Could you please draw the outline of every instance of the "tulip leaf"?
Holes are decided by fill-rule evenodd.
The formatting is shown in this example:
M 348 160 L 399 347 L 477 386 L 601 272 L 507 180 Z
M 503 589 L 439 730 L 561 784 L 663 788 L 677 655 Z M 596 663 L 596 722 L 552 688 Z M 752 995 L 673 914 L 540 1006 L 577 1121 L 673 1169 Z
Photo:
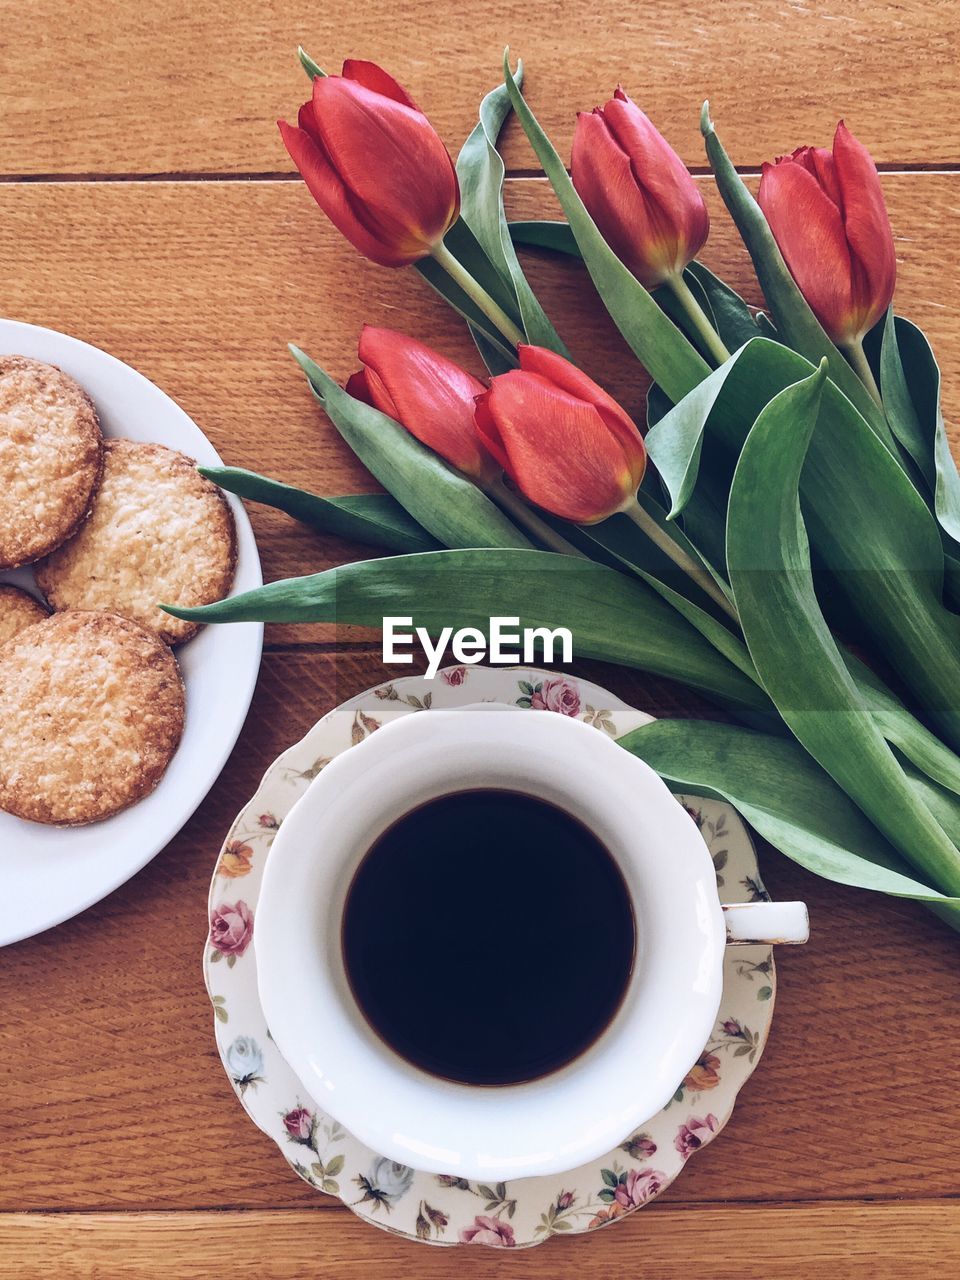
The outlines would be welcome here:
M 942 528 L 955 543 L 960 543 L 960 477 L 950 449 L 940 404 L 941 373 L 930 345 L 922 331 L 903 317 L 894 317 L 891 307 L 885 321 L 880 356 L 881 385 L 885 409 L 895 435 L 917 465 L 933 496 L 935 513 Z
M 813 374 L 779 392 L 760 412 L 743 447 L 730 491 L 727 534 L 727 562 L 744 636 L 763 685 L 799 742 L 911 863 L 946 892 L 960 893 L 960 854 L 913 788 L 869 712 L 825 622 L 814 589 L 807 536 L 799 504 L 800 475 L 819 417 L 827 370 L 826 359 Z
M 823 329 L 792 277 L 760 207 L 731 162 L 716 132 L 705 102 L 700 119 L 708 157 L 722 197 L 749 251 L 765 299 L 773 314 L 781 339 L 814 364 L 826 357 L 831 378 L 857 408 L 878 436 L 896 457 L 896 446 L 885 418 L 854 371 Z
M 504 58 L 504 76 L 514 108 L 555 192 L 582 254 L 584 262 L 603 303 L 626 341 L 653 378 L 675 402 L 709 374 L 710 366 L 663 312 L 649 293 L 620 260 L 604 239 L 576 191 L 561 159 L 528 106 L 512 73 L 506 52 Z
M 721 656 L 667 604 L 637 580 L 591 561 L 534 550 L 456 550 L 359 562 L 306 577 L 281 581 L 192 611 L 168 606 L 168 612 L 206 622 L 227 622 L 257 619 L 274 622 L 328 621 L 381 627 L 384 616 L 409 616 L 435 636 L 444 628 L 476 627 L 487 634 L 492 616 L 520 618 L 520 627 L 567 627 L 572 631 L 575 657 L 604 659 L 672 677 L 742 708 L 763 712 L 770 706 L 760 690 Z
M 823 407 L 803 473 L 802 494 L 809 533 L 837 601 L 844 603 L 931 717 L 947 744 L 955 749 L 960 742 L 960 707 L 953 691 L 960 687 L 960 620 L 942 605 L 943 551 L 936 521 L 903 469 L 831 380 L 823 388 Z M 702 495 L 699 480 L 683 513 L 685 531 L 719 569 L 723 563 L 709 537 L 717 512 L 726 508 L 727 481 L 751 424 L 774 394 L 813 372 L 810 363 L 788 347 L 759 336 L 745 345 L 711 378 L 722 384 L 715 397 L 694 395 L 677 406 L 675 425 L 685 437 L 664 477 L 675 500 L 699 428 L 709 427 L 701 448 L 710 452 L 706 468 L 701 457 Z M 659 469 L 662 450 L 650 432 L 646 443 Z M 689 413 L 698 421 L 686 424 L 682 414 Z
M 457 170 L 461 191 L 461 214 L 492 263 L 511 286 L 527 340 L 532 344 L 548 348 L 566 357 L 569 353 L 549 320 L 527 281 L 510 238 L 503 203 L 505 167 L 497 148 L 497 141 L 505 120 L 511 109 L 510 99 L 506 86 L 501 84 L 485 96 L 480 107 L 480 120 L 465 142 L 457 161 Z M 517 81 L 522 83 L 522 65 L 518 65 Z
M 945 904 L 958 904 L 922 880 L 841 789 L 796 742 L 789 739 L 708 721 L 660 719 L 631 732 L 617 741 L 656 770 L 676 792 L 705 794 L 730 802 L 756 830 L 777 849 L 813 873 L 835 882 L 898 896 Z
M 349 395 L 306 354 L 293 346 L 289 348 L 308 378 L 311 388 L 339 432 L 371 473 L 423 527 L 445 547 L 530 547 L 529 540 L 480 489 L 415 439 L 405 428 L 378 410 Z
M 600 523 L 579 527 L 587 545 L 602 548 L 614 561 L 635 573 L 673 607 L 725 657 L 759 686 L 759 679 L 742 638 L 709 611 L 709 598 L 691 584 L 690 579 L 623 514 L 617 514 Z M 646 495 L 640 495 L 644 507 L 683 549 L 706 568 L 725 592 L 730 588 L 677 528 L 667 526 L 662 508 Z
M 732 352 L 760 333 L 756 319 L 746 302 L 732 289 L 699 261 L 692 261 L 683 273 L 690 284 L 691 278 L 696 281 L 709 302 L 710 312 L 723 344 Z
M 561 220 L 519 220 L 508 223 L 509 232 L 514 243 L 521 246 L 546 249 L 582 259 L 582 253 L 575 237 L 568 223 Z
M 318 530 L 365 543 L 401 552 L 438 550 L 439 544 L 406 511 L 390 494 L 370 494 L 335 497 L 323 497 L 244 469 L 231 467 L 199 467 L 200 473 L 226 491 L 248 500 L 271 506 Z
M 666 518 L 673 520 L 684 510 L 693 494 L 698 479 L 704 434 L 713 408 L 727 379 L 737 368 L 737 354 L 712 372 L 649 430 L 645 440 L 647 451 L 670 495 L 672 504 Z
M 325 78 L 327 74 L 306 51 L 302 46 L 298 46 L 297 52 L 298 58 L 302 66 L 308 77 L 312 80 L 318 78 Z

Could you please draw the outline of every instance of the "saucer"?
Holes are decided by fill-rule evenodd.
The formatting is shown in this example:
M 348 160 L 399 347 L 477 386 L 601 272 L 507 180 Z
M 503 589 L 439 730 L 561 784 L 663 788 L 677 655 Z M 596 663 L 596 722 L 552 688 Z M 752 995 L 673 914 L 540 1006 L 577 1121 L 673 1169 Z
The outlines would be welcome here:
M 215 1035 L 225 1070 L 249 1117 L 274 1140 L 297 1174 L 320 1192 L 336 1196 L 361 1217 L 407 1238 L 437 1244 L 483 1244 L 496 1247 L 531 1247 L 556 1234 L 582 1234 L 608 1225 L 654 1199 L 679 1175 L 688 1159 L 717 1135 L 729 1119 L 739 1090 L 756 1068 L 772 1022 L 775 987 L 774 962 L 770 946 L 738 947 L 725 955 L 723 997 L 713 1035 L 666 1108 L 601 1159 L 566 1173 L 488 1184 L 452 1175 L 425 1173 L 391 1162 L 362 1144 L 322 1110 L 322 1100 L 311 1097 L 280 1054 L 266 1027 L 257 990 L 254 934 L 259 888 L 268 850 L 283 817 L 327 762 L 398 716 L 485 701 L 574 716 L 615 739 L 653 719 L 593 683 L 532 668 L 453 667 L 429 681 L 419 676 L 399 679 L 359 694 L 322 718 L 304 738 L 270 765 L 255 795 L 235 821 L 220 852 L 208 897 L 211 931 L 204 951 L 204 975 L 215 1016 Z M 712 856 L 723 903 L 765 899 L 750 838 L 731 806 L 709 799 L 678 797 L 698 826 Z

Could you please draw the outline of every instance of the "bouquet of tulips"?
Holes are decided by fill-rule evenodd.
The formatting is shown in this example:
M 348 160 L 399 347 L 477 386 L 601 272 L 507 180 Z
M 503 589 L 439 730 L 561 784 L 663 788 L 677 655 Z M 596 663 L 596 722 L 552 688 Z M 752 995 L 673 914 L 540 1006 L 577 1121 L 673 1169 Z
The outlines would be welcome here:
M 170 611 L 205 622 L 331 620 L 377 625 L 387 613 L 408 615 L 431 633 L 447 626 L 486 628 L 491 615 L 516 615 L 524 626 L 569 627 L 578 653 L 673 677 L 705 694 L 726 712 L 725 723 L 660 720 L 620 740 L 677 790 L 724 797 L 777 849 L 826 878 L 920 901 L 960 929 L 960 488 L 939 409 L 939 370 L 922 332 L 892 310 L 897 261 L 881 188 L 870 154 L 841 122 L 831 151 L 807 146 L 764 167 L 757 201 L 736 172 L 704 107 L 700 126 L 720 194 L 750 253 L 767 305 L 759 313 L 695 259 L 708 235 L 709 217 L 698 186 L 666 140 L 625 92 L 578 119 L 569 172 L 535 118 L 505 56 L 504 82 L 487 96 L 455 166 L 431 123 L 400 85 L 372 62 L 350 61 L 333 77 L 300 51 L 313 88 L 295 126 L 281 122 L 283 140 L 320 208 L 361 253 L 385 267 L 413 266 L 467 323 L 489 375 L 485 383 L 408 335 L 367 326 L 358 343 L 362 369 L 341 388 L 304 352 L 291 348 L 323 409 L 387 494 L 319 497 L 241 470 L 208 470 L 223 487 L 394 554 L 267 586 L 204 609 Z M 643 427 L 576 365 L 524 275 L 517 244 L 576 256 L 651 383 Z M 566 221 L 508 223 L 497 135 L 514 110 L 560 202 Z

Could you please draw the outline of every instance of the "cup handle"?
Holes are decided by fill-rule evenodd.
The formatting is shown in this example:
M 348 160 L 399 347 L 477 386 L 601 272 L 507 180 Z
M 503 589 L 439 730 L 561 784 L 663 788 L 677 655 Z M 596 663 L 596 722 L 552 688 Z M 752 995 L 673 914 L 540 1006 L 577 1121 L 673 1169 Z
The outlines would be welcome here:
M 727 944 L 738 946 L 764 943 L 771 944 L 801 944 L 807 942 L 809 937 L 809 920 L 807 906 L 802 902 L 765 902 L 724 904 L 722 908 L 724 913 Z

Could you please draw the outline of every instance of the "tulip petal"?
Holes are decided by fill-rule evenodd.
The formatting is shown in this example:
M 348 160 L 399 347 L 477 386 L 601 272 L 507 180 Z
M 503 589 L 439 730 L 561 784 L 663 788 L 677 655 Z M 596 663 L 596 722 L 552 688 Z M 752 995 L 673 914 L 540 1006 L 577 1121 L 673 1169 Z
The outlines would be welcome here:
M 404 104 L 418 111 L 421 110 L 402 86 L 382 68 L 370 61 L 355 59 L 348 59 L 343 62 L 342 74 L 344 78 L 352 80 L 377 93 Z
M 306 130 L 291 125 L 284 121 L 277 121 L 286 148 L 301 174 L 310 192 L 328 217 L 345 237 L 365 256 L 382 265 L 391 266 L 404 264 L 408 259 L 398 255 L 373 235 L 355 214 L 343 186 L 329 162 L 323 149 Z
M 367 384 L 375 406 L 399 422 L 419 440 L 467 475 L 480 479 L 490 468 L 479 441 L 475 424 L 475 401 L 484 391 L 483 384 L 456 364 L 419 341 L 398 332 L 366 325 L 361 333 L 359 355 L 366 369 Z
M 629 157 L 634 175 L 651 203 L 651 215 L 666 243 L 672 244 L 678 252 L 677 265 L 683 266 L 694 257 L 706 240 L 709 230 L 709 216 L 700 190 L 681 159 L 640 108 L 622 92 L 603 107 L 604 120 L 618 144 Z
M 502 463 L 511 479 L 531 501 L 553 514 L 580 523 L 593 523 L 619 511 L 636 492 L 632 470 L 616 435 L 610 431 L 596 407 L 568 393 L 538 374 L 514 371 L 494 378 L 490 389 L 478 404 L 477 425 L 486 446 Z
M 841 194 L 845 230 L 855 268 L 853 284 L 855 300 L 861 308 L 863 331 L 871 329 L 892 301 L 896 278 L 896 257 L 891 227 L 876 167 L 869 152 L 840 121 L 834 138 L 834 165 Z
M 759 202 L 793 278 L 825 330 L 836 343 L 848 341 L 856 327 L 851 284 L 851 262 L 841 212 L 820 186 L 815 176 L 802 164 L 785 158 L 775 165 L 763 164 L 759 196 Z
M 444 145 L 425 116 L 415 108 L 373 91 L 357 81 L 336 77 L 314 80 L 313 99 L 317 130 L 332 165 L 348 193 L 355 214 L 380 241 L 395 246 L 396 256 L 410 262 L 426 254 L 434 243 L 440 240 L 455 218 L 459 205 L 459 190 L 453 165 Z
M 645 287 L 654 288 L 665 280 L 668 269 L 660 253 L 651 261 L 649 250 L 655 236 L 655 225 L 641 190 L 637 185 L 629 158 L 612 137 L 600 114 L 594 112 L 578 114 L 571 156 L 571 176 L 574 186 L 608 245 Z
M 527 344 L 520 344 L 517 349 L 521 369 L 541 375 L 572 396 L 592 404 L 606 416 L 613 418 L 635 435 L 639 436 L 636 426 L 624 409 L 605 391 L 586 374 L 570 361 L 548 349 Z

